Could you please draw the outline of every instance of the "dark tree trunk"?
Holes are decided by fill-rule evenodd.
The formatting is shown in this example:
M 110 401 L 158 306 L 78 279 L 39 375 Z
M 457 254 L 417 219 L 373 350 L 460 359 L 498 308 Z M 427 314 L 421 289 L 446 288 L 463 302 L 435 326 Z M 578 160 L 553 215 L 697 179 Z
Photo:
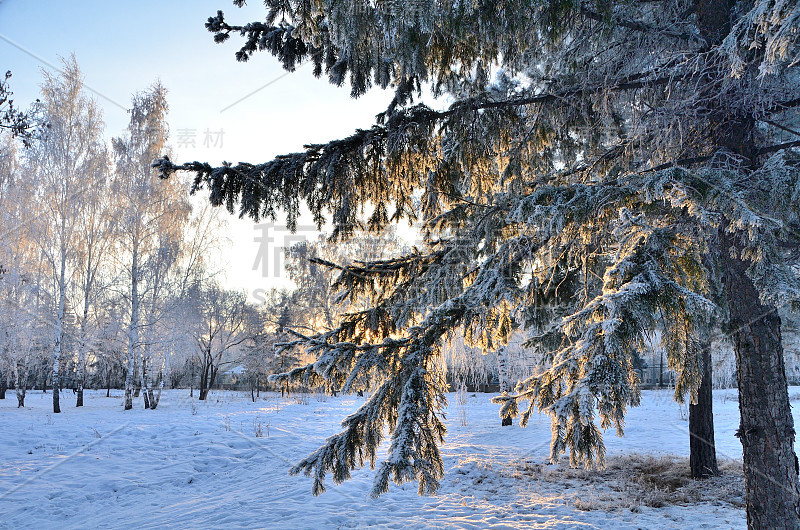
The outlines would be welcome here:
M 213 360 L 208 352 L 204 352 L 204 365 L 201 370 L 199 388 L 199 400 L 205 400 L 212 385 L 215 375 L 213 364 Z
M 4 377 L 5 374 L 0 373 L 0 399 L 6 399 L 7 383 L 5 376 Z
M 18 408 L 23 408 L 24 406 L 25 397 L 26 391 L 24 387 L 25 386 L 21 386 L 16 389 L 16 395 L 18 402 Z
M 749 529 L 800 528 L 800 494 L 793 443 L 795 434 L 785 372 L 779 316 L 775 307 L 762 305 L 757 289 L 747 273 L 748 264 L 740 259 L 742 248 L 734 234 L 728 234 L 724 225 L 720 230 L 721 246 L 719 256 L 723 277 L 724 294 L 730 317 L 729 323 L 735 351 L 739 397 L 740 425 L 737 434 L 742 444 L 747 522 Z M 753 162 L 757 160 L 756 125 L 754 116 L 743 116 L 739 108 L 725 107 L 725 102 L 710 92 L 709 101 L 710 122 L 713 142 Z M 737 3 L 727 0 L 694 0 L 694 9 L 701 35 L 709 45 L 719 45 L 729 32 L 732 10 Z
M 208 378 L 205 372 L 201 373 L 199 388 L 199 400 L 205 400 L 208 393 L 208 388 L 207 384 Z
M 788 393 L 781 339 L 780 318 L 775 307 L 762 305 L 754 285 L 746 273 L 748 264 L 730 255 L 730 250 L 740 250 L 728 234 L 722 233 L 723 245 L 724 286 L 730 313 L 730 322 L 735 349 L 739 393 L 740 425 L 737 434 L 742 444 L 745 482 L 745 497 L 748 527 L 752 529 L 775 528 L 800 528 L 800 493 L 793 445 L 795 434 Z
M 716 457 L 714 437 L 712 380 L 712 364 L 710 343 L 706 341 L 702 346 L 702 354 L 703 372 L 701 384 L 698 390 L 697 403 L 689 405 L 690 460 L 690 467 L 691 477 L 697 479 L 718 475 L 719 471 Z
M 82 407 L 84 404 L 84 390 L 82 382 L 79 381 L 78 384 L 76 392 L 77 397 L 76 400 L 76 407 Z

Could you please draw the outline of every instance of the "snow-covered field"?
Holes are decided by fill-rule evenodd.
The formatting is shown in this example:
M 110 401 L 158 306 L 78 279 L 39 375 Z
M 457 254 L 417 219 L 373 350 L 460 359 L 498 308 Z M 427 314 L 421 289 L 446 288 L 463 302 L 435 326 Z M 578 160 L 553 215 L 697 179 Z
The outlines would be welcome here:
M 205 403 L 189 399 L 187 390 L 166 391 L 158 410 L 122 410 L 119 392 L 107 399 L 104 392 L 88 393 L 84 409 L 76 409 L 72 392 L 62 393 L 62 414 L 51 414 L 51 395 L 29 391 L 24 409 L 17 409 L 13 390 L 0 405 L 0 528 L 140 527 L 257 528 L 353 528 L 375 526 L 386 528 L 745 528 L 745 514 L 739 503 L 718 501 L 649 507 L 604 480 L 586 480 L 556 473 L 558 466 L 542 466 L 549 452 L 550 427 L 547 416 L 534 417 L 527 428 L 501 426 L 489 394 L 468 394 L 462 405 L 455 394 L 449 395 L 448 434 L 443 451 L 446 473 L 438 496 L 418 498 L 415 484 L 393 485 L 389 493 L 376 500 L 368 498 L 373 471 L 363 468 L 342 486 L 327 482 L 328 492 L 316 498 L 310 494 L 311 479 L 287 476 L 287 468 L 319 446 L 326 436 L 338 431 L 338 422 L 365 398 L 309 395 L 302 399 L 271 394 L 252 404 L 247 394 L 213 391 Z M 687 412 L 672 401 L 670 391 L 644 391 L 643 406 L 630 410 L 624 439 L 606 432 L 609 462 L 624 462 L 621 456 L 635 454 L 688 456 Z M 719 461 L 740 459 L 741 447 L 734 436 L 739 417 L 734 390 L 715 392 L 716 441 Z M 604 502 L 614 491 L 623 502 Z M 789 390 L 796 401 L 799 388 Z

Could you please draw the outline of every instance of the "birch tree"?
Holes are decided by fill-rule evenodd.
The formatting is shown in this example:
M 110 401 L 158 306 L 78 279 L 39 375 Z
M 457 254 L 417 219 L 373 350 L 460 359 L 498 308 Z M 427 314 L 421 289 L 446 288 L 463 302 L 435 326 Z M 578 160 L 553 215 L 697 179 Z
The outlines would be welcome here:
M 63 70 L 56 75 L 43 70 L 42 98 L 35 108 L 45 124 L 25 154 L 31 182 L 30 192 L 38 204 L 36 220 L 29 224 L 29 232 L 38 245 L 47 266 L 47 273 L 52 281 L 54 305 L 52 319 L 54 339 L 51 376 L 53 391 L 53 412 L 60 413 L 59 392 L 60 367 L 64 357 L 65 326 L 67 315 L 67 297 L 75 272 L 76 255 L 79 244 L 80 230 L 79 221 L 85 207 L 84 194 L 92 186 L 103 164 L 102 114 L 95 102 L 84 93 L 82 75 L 74 56 L 62 60 Z
M 103 150 L 98 153 L 98 161 L 94 174 L 90 176 L 92 184 L 82 195 L 82 205 L 77 222 L 78 234 L 76 241 L 75 266 L 75 279 L 72 291 L 72 306 L 75 311 L 77 323 L 77 349 L 75 361 L 76 371 L 76 406 L 83 406 L 87 356 L 94 347 L 101 328 L 97 313 L 98 303 L 102 302 L 101 293 L 108 288 L 113 278 L 108 269 L 114 253 L 116 214 L 116 206 L 111 197 L 109 161 L 107 151 Z
M 147 365 L 154 326 L 160 317 L 161 305 L 169 293 L 165 286 L 171 270 L 177 261 L 182 227 L 188 218 L 190 205 L 182 192 L 184 188 L 177 180 L 165 186 L 159 183 L 150 163 L 164 150 L 168 135 L 166 91 L 160 84 L 155 84 L 147 91 L 134 95 L 127 134 L 121 138 L 116 138 L 112 141 L 116 162 L 115 193 L 121 204 L 119 241 L 125 276 L 125 293 L 128 309 L 127 350 L 124 408 L 132 409 L 137 363 L 140 370 L 140 384 L 144 385 L 146 400 L 150 402 L 150 382 Z
M 196 306 L 193 329 L 197 352 L 197 363 L 200 369 L 199 399 L 204 401 L 215 383 L 221 367 L 237 362 L 243 356 L 244 349 L 261 330 L 253 328 L 260 324 L 261 320 L 255 308 L 247 304 L 245 296 L 241 293 L 221 289 L 217 284 L 202 285 L 192 293 Z
M 31 239 L 25 227 L 29 221 L 33 205 L 25 181 L 25 177 L 18 155 L 16 142 L 10 133 L 0 133 L 2 144 L 0 148 L 0 225 L 6 228 L 0 246 L 0 319 L 0 375 L 4 380 L 13 382 L 19 407 L 23 407 L 29 370 L 35 363 L 37 346 L 41 347 L 44 337 L 42 333 L 46 329 L 41 323 L 49 321 L 49 314 L 40 314 L 37 299 L 41 287 L 36 280 L 36 271 L 39 255 L 38 247 Z

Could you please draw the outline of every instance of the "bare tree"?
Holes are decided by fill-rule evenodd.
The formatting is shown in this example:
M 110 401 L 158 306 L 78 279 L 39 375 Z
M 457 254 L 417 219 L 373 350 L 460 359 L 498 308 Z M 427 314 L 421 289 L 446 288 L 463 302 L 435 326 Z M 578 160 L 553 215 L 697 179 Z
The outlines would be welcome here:
M 76 406 L 83 406 L 87 355 L 94 346 L 95 338 L 100 329 L 96 315 L 98 298 L 101 292 L 107 288 L 111 279 L 109 275 L 104 273 L 104 266 L 108 265 L 113 250 L 116 213 L 116 206 L 109 194 L 110 188 L 108 157 L 106 151 L 102 150 L 98 155 L 99 159 L 92 178 L 92 184 L 83 195 L 83 201 L 78 220 L 78 231 L 75 256 L 76 280 L 71 291 L 73 297 L 71 305 L 75 308 L 77 323 L 76 389 L 77 395 Z
M 151 346 L 153 327 L 160 317 L 160 302 L 169 294 L 166 285 L 170 270 L 176 263 L 182 228 L 191 210 L 180 181 L 169 183 L 160 182 L 150 165 L 153 159 L 164 149 L 168 134 L 165 116 L 167 111 L 166 90 L 158 82 L 147 91 L 134 95 L 130 121 L 126 136 L 112 140 L 117 168 L 114 188 L 121 205 L 119 232 L 119 242 L 125 273 L 125 293 L 128 309 L 127 349 L 124 409 L 132 408 L 136 364 L 140 362 L 140 383 L 145 386 L 145 394 L 148 404 L 151 396 L 147 389 L 150 385 L 147 364 Z
M 31 181 L 31 196 L 36 198 L 38 205 L 36 221 L 29 224 L 30 232 L 40 249 L 47 266 L 47 274 L 52 281 L 54 303 L 53 312 L 54 344 L 52 357 L 53 413 L 60 413 L 59 392 L 60 367 L 63 359 L 68 290 L 73 279 L 80 229 L 79 221 L 85 206 L 84 193 L 92 184 L 103 164 L 102 115 L 95 102 L 84 94 L 82 76 L 74 56 L 63 60 L 63 69 L 57 76 L 43 71 L 42 100 L 36 106 L 36 111 L 47 125 L 37 136 L 26 153 L 26 158 Z
M 0 247 L 0 343 L 0 365 L 3 371 L 3 382 L 12 381 L 15 389 L 19 407 L 24 406 L 26 388 L 29 374 L 40 361 L 39 355 L 51 341 L 49 331 L 50 315 L 45 311 L 47 304 L 40 303 L 43 296 L 40 252 L 36 243 L 30 237 L 25 227 L 36 211 L 33 197 L 29 193 L 28 181 L 19 161 L 16 142 L 11 134 L 0 134 L 2 143 L 0 159 L 0 224 L 6 228 Z
M 257 331 L 253 326 L 259 321 L 257 312 L 254 307 L 248 305 L 245 296 L 239 292 L 224 290 L 213 284 L 196 289 L 193 294 L 196 312 L 194 329 L 198 364 L 200 371 L 199 399 L 205 400 L 217 377 L 221 367 L 238 361 L 237 349 L 252 339 Z

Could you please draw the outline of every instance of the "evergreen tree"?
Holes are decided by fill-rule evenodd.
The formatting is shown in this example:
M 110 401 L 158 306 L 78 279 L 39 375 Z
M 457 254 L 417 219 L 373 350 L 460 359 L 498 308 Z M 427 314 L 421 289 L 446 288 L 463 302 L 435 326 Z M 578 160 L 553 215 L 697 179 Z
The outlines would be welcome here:
M 12 136 L 21 138 L 24 145 L 29 147 L 33 136 L 33 124 L 30 116 L 16 107 L 12 98 L 13 93 L 10 89 L 8 82 L 12 75 L 10 71 L 6 71 L 4 79 L 0 83 L 0 130 L 9 131 Z M 0 156 L 6 156 L 5 151 L 0 151 Z
M 552 415 L 552 458 L 568 450 L 572 465 L 603 464 L 605 453 L 601 429 L 614 426 L 621 435 L 626 408 L 639 403 L 638 380 L 632 364 L 648 330 L 661 327 L 670 367 L 677 373 L 675 398 L 696 401 L 703 371 L 700 336 L 719 301 L 736 349 L 748 523 L 749 527 L 797 527 L 800 501 L 793 449 L 794 432 L 787 391 L 777 306 L 799 301 L 795 249 L 798 244 L 798 74 L 792 66 L 800 59 L 800 6 L 779 0 L 668 0 L 652 2 L 553 0 L 482 2 L 323 2 L 266 0 L 267 20 L 235 27 L 220 12 L 206 24 L 220 43 L 236 32 L 246 40 L 236 56 L 243 61 L 262 49 L 276 56 L 289 71 L 306 60 L 338 86 L 348 81 L 355 97 L 374 85 L 395 88 L 395 98 L 371 128 L 261 164 L 156 163 L 165 177 L 179 169 L 196 172 L 194 190 L 208 188 L 211 202 L 256 219 L 285 211 L 289 227 L 294 226 L 303 201 L 321 225 L 330 214 L 336 239 L 350 238 L 361 228 L 377 230 L 403 217 L 420 218 L 426 244 L 395 258 L 344 267 L 338 281 L 346 297 L 369 295 L 373 307 L 345 315 L 335 329 L 297 340 L 319 359 L 280 378 L 322 377 L 348 392 L 381 380 L 363 407 L 343 421 L 343 430 L 292 470 L 314 475 L 314 493 L 321 493 L 327 472 L 339 483 L 367 460 L 374 466 L 384 433 L 390 433 L 391 447 L 377 474 L 373 494 L 386 492 L 389 481 L 418 480 L 420 493 L 436 491 L 443 470 L 439 447 L 445 432 L 441 414 L 446 386 L 437 358 L 443 343 L 461 329 L 470 343 L 491 352 L 506 342 L 517 320 L 532 334 L 529 344 L 550 355 L 551 369 L 518 384 L 515 393 L 501 398 L 503 417 L 520 415 L 523 426 L 536 407 Z M 449 109 L 438 111 L 412 102 L 425 83 L 454 100 Z M 708 284 L 712 272 L 721 271 L 722 297 L 715 301 Z
M 714 439 L 712 376 L 711 342 L 701 342 L 701 350 L 703 371 L 696 402 L 689 404 L 690 463 L 690 475 L 694 478 L 703 478 L 720 474 L 717 462 Z
M 306 331 L 329 331 L 335 327 L 336 319 L 340 313 L 360 310 L 371 305 L 367 296 L 348 303 L 339 297 L 336 280 L 337 273 L 345 266 L 355 263 L 363 264 L 396 255 L 401 249 L 402 245 L 393 226 L 382 233 L 361 237 L 345 242 L 328 242 L 322 234 L 317 242 L 305 241 L 299 242 L 286 249 L 285 270 L 296 287 L 291 296 L 292 313 L 296 317 L 286 321 L 286 328 L 300 328 Z M 303 319 L 303 325 L 296 321 Z

